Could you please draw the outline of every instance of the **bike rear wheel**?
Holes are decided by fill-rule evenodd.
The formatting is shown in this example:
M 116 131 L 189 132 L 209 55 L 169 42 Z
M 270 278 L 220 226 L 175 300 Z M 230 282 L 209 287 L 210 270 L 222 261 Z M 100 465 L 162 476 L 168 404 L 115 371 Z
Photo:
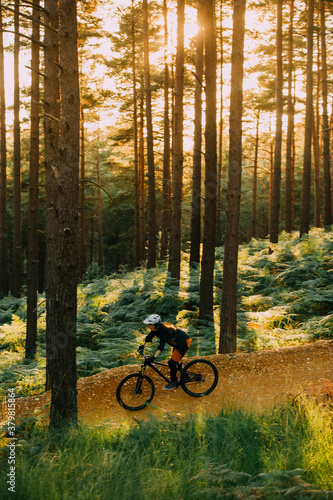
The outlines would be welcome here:
M 118 401 L 121 406 L 128 410 L 134 411 L 142 409 L 148 405 L 152 400 L 154 396 L 155 390 L 154 384 L 151 378 L 146 375 L 142 375 L 141 373 L 134 373 L 126 376 L 119 384 L 116 391 L 116 396 Z
M 215 388 L 218 382 L 218 371 L 213 363 L 204 359 L 197 359 L 188 363 L 181 374 L 180 380 L 180 384 L 183 390 L 188 394 L 195 397 L 201 397 L 210 394 Z

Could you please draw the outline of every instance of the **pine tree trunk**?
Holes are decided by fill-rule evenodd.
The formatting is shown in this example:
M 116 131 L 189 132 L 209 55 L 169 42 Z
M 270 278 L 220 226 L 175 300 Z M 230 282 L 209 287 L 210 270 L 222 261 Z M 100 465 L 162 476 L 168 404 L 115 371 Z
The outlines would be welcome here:
M 216 246 L 222 245 L 221 222 L 221 206 L 222 182 L 223 160 L 223 130 L 224 126 L 223 117 L 224 102 L 223 95 L 223 68 L 224 60 L 223 37 L 223 0 L 220 0 L 220 45 L 219 50 L 220 54 L 220 113 L 219 128 L 218 151 L 217 178 L 217 194 L 216 237 Z
M 317 43 L 317 53 L 316 92 L 315 105 L 313 109 L 312 127 L 313 133 L 312 139 L 314 166 L 314 227 L 321 227 L 321 214 L 322 210 L 321 193 L 321 167 L 320 163 L 321 151 L 320 123 L 321 119 L 319 110 L 320 106 L 319 104 L 321 92 L 320 69 L 320 38 L 319 33 L 316 33 Z
M 167 61 L 168 33 L 167 17 L 168 13 L 167 2 L 168 1 L 164 0 L 163 6 L 164 20 L 164 103 L 164 140 L 163 163 L 163 176 L 162 199 L 161 239 L 160 248 L 160 259 L 165 260 L 167 256 L 171 221 L 171 183 L 170 160 L 170 131 L 169 108 L 169 66 Z
M 320 27 L 321 45 L 322 73 L 321 77 L 322 83 L 322 99 L 323 121 L 323 167 L 324 189 L 324 223 L 325 227 L 332 225 L 332 216 L 331 205 L 332 201 L 331 190 L 331 176 L 330 153 L 330 133 L 328 119 L 328 103 L 327 68 L 326 34 L 325 7 L 325 0 L 320 0 Z
M 140 206 L 139 183 L 139 168 L 138 145 L 138 129 L 137 96 L 136 69 L 136 53 L 135 30 L 135 19 L 134 0 L 132 0 L 132 12 L 131 31 L 132 53 L 132 75 L 133 97 L 133 135 L 134 145 L 133 149 L 134 169 L 134 230 L 135 234 L 134 239 L 134 253 L 133 257 L 134 261 L 134 267 L 138 267 L 140 264 Z
M 283 95 L 283 75 L 282 52 L 282 26 L 283 22 L 282 11 L 282 0 L 277 0 L 277 19 L 276 42 L 276 124 L 275 138 L 274 161 L 273 182 L 272 203 L 272 207 L 270 223 L 270 243 L 278 243 L 279 227 L 280 197 L 281 173 L 282 136 Z
M 148 178 L 148 251 L 147 268 L 153 268 L 156 264 L 156 245 L 157 241 L 156 234 L 156 204 L 155 181 L 155 168 L 154 163 L 153 140 L 152 112 L 151 99 L 150 69 L 149 62 L 149 42 L 148 5 L 147 0 L 143 0 L 143 32 L 144 54 L 144 75 L 145 87 L 146 109 L 147 141 Z
M 205 205 L 203 239 L 203 250 L 201 264 L 199 313 L 199 319 L 213 320 L 214 284 L 215 247 L 216 227 L 216 208 L 217 186 L 217 156 L 216 103 L 216 47 L 215 24 L 215 0 L 202 0 L 204 29 L 205 59 L 205 83 L 206 105 L 205 140 Z
M 54 172 L 57 184 L 56 227 L 57 244 L 52 240 L 53 245 L 49 249 L 49 264 L 53 271 L 50 278 L 54 280 L 51 284 L 54 296 L 49 298 L 53 322 L 48 324 L 50 345 L 48 346 L 49 364 L 52 391 L 51 395 L 50 428 L 62 428 L 77 423 L 76 359 L 76 325 L 78 273 L 77 269 L 78 253 L 78 205 L 80 117 L 79 80 L 77 44 L 76 2 L 72 0 L 59 0 L 59 17 L 60 21 L 59 32 L 60 64 L 62 69 L 60 78 L 61 96 L 61 111 L 59 149 L 59 160 Z
M 310 204 L 311 182 L 311 158 L 313 110 L 313 75 L 312 71 L 313 57 L 313 28 L 314 6 L 314 0 L 308 0 L 307 15 L 308 22 L 307 27 L 307 60 L 306 83 L 306 112 L 305 125 L 304 148 L 303 168 L 302 191 L 301 222 L 300 220 L 300 236 L 301 236 L 309 231 L 310 223 Z
M 85 123 L 84 110 L 82 107 L 81 112 L 81 121 L 80 125 L 81 129 L 80 145 L 81 143 L 80 152 L 80 234 L 79 257 L 79 274 L 80 278 L 83 276 L 86 269 L 87 260 L 86 255 L 86 232 L 85 209 L 85 144 Z
M 240 205 L 242 161 L 242 118 L 243 96 L 243 73 L 245 17 L 246 0 L 234 0 L 233 26 L 232 52 L 231 61 L 231 84 L 230 107 L 233 111 L 230 115 L 229 163 L 228 168 L 229 175 L 227 193 L 226 230 L 223 270 L 220 335 L 219 348 L 220 353 L 236 352 L 237 320 L 237 275 Z
M 45 29 L 44 44 L 45 77 L 44 82 L 44 131 L 45 153 L 46 211 L 46 335 L 46 390 L 51 390 L 51 376 L 50 367 L 54 353 L 53 340 L 53 331 L 57 313 L 55 305 L 57 294 L 57 262 L 54 254 L 57 244 L 58 204 L 57 175 L 56 165 L 58 165 L 59 144 L 60 94 L 59 69 L 57 63 L 59 58 L 58 35 L 53 31 Z M 58 5 L 57 0 L 45 0 L 45 22 L 57 31 L 58 27 Z
M 4 69 L 4 50 L 3 43 L 2 20 L 2 10 L 1 8 L 0 19 L 0 115 L 1 119 L 0 132 L 1 143 L 0 148 L 0 293 L 7 295 L 8 293 L 8 281 L 7 258 L 7 197 L 6 148 L 6 119 L 5 92 Z
M 194 122 L 194 137 L 193 160 L 192 187 L 191 227 L 191 237 L 190 264 L 199 263 L 200 259 L 201 227 L 201 194 L 202 142 L 202 105 L 203 73 L 204 58 L 203 53 L 203 30 L 202 9 L 201 2 L 197 1 L 197 17 L 198 31 L 196 37 L 196 55 L 195 70 L 196 74 L 195 83 Z
M 293 76 L 293 29 L 294 7 L 294 0 L 290 0 L 290 11 L 288 35 L 288 87 L 287 110 L 288 121 L 287 128 L 286 162 L 285 173 L 285 232 L 291 232 L 293 228 L 292 219 L 292 195 L 294 180 L 292 173 L 292 146 L 294 131 L 294 106 L 292 90 Z
M 175 82 L 175 101 L 173 117 L 173 144 L 172 167 L 172 211 L 171 234 L 171 242 L 169 266 L 170 274 L 171 278 L 179 281 L 180 277 L 182 230 L 182 209 L 183 187 L 183 103 L 184 81 L 184 32 L 185 10 L 185 0 L 177 0 L 177 44 L 176 59 Z
M 38 202 L 39 180 L 39 96 L 39 41 L 40 35 L 38 22 L 40 19 L 39 0 L 35 0 L 33 10 L 32 37 L 34 41 L 32 43 L 31 70 L 31 121 L 30 144 L 30 165 L 29 188 L 28 236 L 27 265 L 27 327 L 26 336 L 25 357 L 29 359 L 35 359 L 37 344 L 37 300 L 39 263 L 38 258 Z
M 320 120 L 319 113 L 313 114 L 312 125 L 313 154 L 314 158 L 314 192 L 315 196 L 314 205 L 314 227 L 321 227 L 321 200 L 320 177 L 320 150 L 319 123 Z M 318 69 L 318 79 L 319 77 L 319 67 Z
M 146 249 L 145 242 L 146 244 L 145 227 L 145 173 L 144 150 L 144 89 L 143 84 L 141 81 L 140 104 L 140 121 L 139 144 L 139 229 L 140 241 L 139 256 L 140 262 L 145 262 L 146 258 Z
M 258 171 L 258 161 L 259 139 L 259 129 L 260 115 L 260 111 L 257 111 L 256 135 L 255 142 L 254 170 L 253 179 L 252 202 L 252 215 L 251 230 L 251 234 L 252 238 L 256 238 L 257 234 L 257 227 L 256 223 L 257 215 L 257 193 Z
M 98 263 L 100 271 L 103 272 L 104 267 L 103 258 L 103 232 L 102 209 L 101 185 L 100 166 L 99 147 L 97 147 L 96 155 L 97 153 L 96 166 L 97 188 L 98 208 L 97 213 L 98 211 Z M 99 133 L 98 135 L 98 143 L 99 141 Z
M 16 297 L 20 296 L 23 283 L 23 261 L 22 238 L 21 192 L 21 157 L 20 134 L 20 99 L 19 76 L 19 54 L 20 50 L 19 23 L 19 5 L 17 0 L 15 0 L 14 27 L 15 34 L 14 37 L 14 147 L 13 170 L 13 180 L 14 184 L 13 199 L 13 273 L 12 294 Z

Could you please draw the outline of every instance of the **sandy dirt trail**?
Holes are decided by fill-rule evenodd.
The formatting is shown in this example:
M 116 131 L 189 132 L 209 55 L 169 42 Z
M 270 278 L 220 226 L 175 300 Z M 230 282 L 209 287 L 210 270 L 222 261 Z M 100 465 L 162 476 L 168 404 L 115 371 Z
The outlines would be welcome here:
M 155 381 L 155 396 L 150 406 L 140 411 L 134 412 L 128 411 L 119 406 L 115 395 L 117 386 L 121 379 L 129 373 L 138 371 L 138 366 L 132 365 L 111 369 L 90 377 L 78 379 L 78 396 L 79 418 L 83 423 L 95 425 L 106 423 L 117 425 L 124 422 L 130 422 L 134 419 L 145 419 L 149 415 L 163 416 L 167 414 L 176 415 L 185 415 L 191 413 L 216 414 L 225 406 L 248 409 L 259 409 L 271 406 L 289 397 L 294 397 L 301 393 L 312 395 L 318 393 L 324 398 L 326 393 L 333 395 L 333 340 L 326 340 L 297 346 L 266 350 L 257 352 L 206 356 L 217 366 L 219 373 L 219 381 L 215 391 L 205 398 L 194 398 L 187 395 L 180 387 L 175 390 L 167 391 L 161 389 L 166 383 L 147 368 L 147 374 Z M 50 392 L 36 396 L 16 399 L 17 418 L 24 415 L 43 413 L 47 418 L 50 401 Z M 6 408 L 2 407 L 2 420 L 5 419 Z

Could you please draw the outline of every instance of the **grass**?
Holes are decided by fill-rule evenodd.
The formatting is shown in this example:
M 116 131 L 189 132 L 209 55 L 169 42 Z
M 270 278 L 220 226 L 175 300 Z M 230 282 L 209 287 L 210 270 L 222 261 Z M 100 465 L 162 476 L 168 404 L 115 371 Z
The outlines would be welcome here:
M 269 500 L 281 498 L 333 498 L 333 468 L 332 413 L 309 402 L 301 401 L 294 405 L 283 406 L 259 415 L 225 409 L 219 416 L 204 418 L 199 415 L 183 418 L 167 416 L 161 420 L 153 418 L 127 426 L 115 428 L 110 425 L 92 428 L 85 427 L 73 430 L 66 435 L 56 436 L 49 435 L 43 428 L 36 426 L 28 431 L 24 429 L 19 432 L 16 450 L 16 498 L 40 500 L 75 499 L 113 500 L 190 499 L 232 498 L 236 499 L 263 498 Z M 7 464 L 6 459 L 7 449 L 1 448 L 1 483 L 5 484 Z M 11 498 L 12 493 L 2 488 L 2 499 Z
M 107 277 L 102 277 L 93 265 L 78 289 L 77 348 L 77 369 L 79 377 L 89 376 L 106 369 L 137 362 L 137 349 L 147 332 L 142 321 L 148 314 L 155 312 L 160 314 L 164 321 L 174 322 L 189 333 L 193 340 L 189 355 L 209 355 L 217 352 L 219 336 L 223 251 L 223 247 L 216 250 L 214 323 L 203 325 L 198 321 L 199 297 L 199 269 L 189 269 L 188 253 L 183 254 L 180 286 L 175 286 L 169 282 L 166 263 L 161 263 L 154 269 L 141 268 L 131 272 L 123 271 Z M 296 233 L 280 235 L 280 242 L 275 245 L 273 254 L 268 252 L 269 240 L 252 240 L 249 244 L 241 246 L 239 252 L 237 344 L 238 351 L 246 351 L 300 344 L 321 338 L 333 338 L 333 232 L 317 229 L 301 239 Z M 24 360 L 26 305 L 25 298 L 6 297 L 0 300 L 0 339 L 2 345 L 0 367 L 0 396 L 6 393 L 8 386 L 16 385 L 18 396 L 42 391 L 45 368 L 45 298 L 40 296 L 38 311 L 38 349 L 36 361 L 29 363 Z

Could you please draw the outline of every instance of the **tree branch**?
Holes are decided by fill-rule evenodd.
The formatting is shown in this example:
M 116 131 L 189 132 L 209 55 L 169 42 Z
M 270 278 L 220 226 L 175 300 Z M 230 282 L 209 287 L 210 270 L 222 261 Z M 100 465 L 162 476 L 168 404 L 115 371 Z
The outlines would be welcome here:
M 10 30 L 3 29 L 2 32 L 5 32 L 18 35 L 36 43 L 43 48 L 45 48 L 45 44 L 27 35 L 22 34 L 22 33 Z
M 58 30 L 41 21 L 37 19 L 32 16 L 26 14 L 22 12 L 18 12 L 19 15 L 27 19 L 31 20 L 36 23 L 37 23 L 47 29 L 49 29 L 57 34 L 58 34 Z M 2 5 L 1 7 L 6 10 L 11 12 L 15 14 L 16 12 L 15 10 L 9 7 L 5 6 Z
M 78 182 L 81 183 L 90 183 L 98 187 L 104 191 L 110 200 L 112 202 L 117 206 L 120 211 L 122 211 L 121 207 L 118 205 L 116 201 L 112 199 L 108 192 L 107 192 L 105 188 L 102 187 L 102 186 L 95 182 L 89 179 L 85 179 L 81 181 Z

